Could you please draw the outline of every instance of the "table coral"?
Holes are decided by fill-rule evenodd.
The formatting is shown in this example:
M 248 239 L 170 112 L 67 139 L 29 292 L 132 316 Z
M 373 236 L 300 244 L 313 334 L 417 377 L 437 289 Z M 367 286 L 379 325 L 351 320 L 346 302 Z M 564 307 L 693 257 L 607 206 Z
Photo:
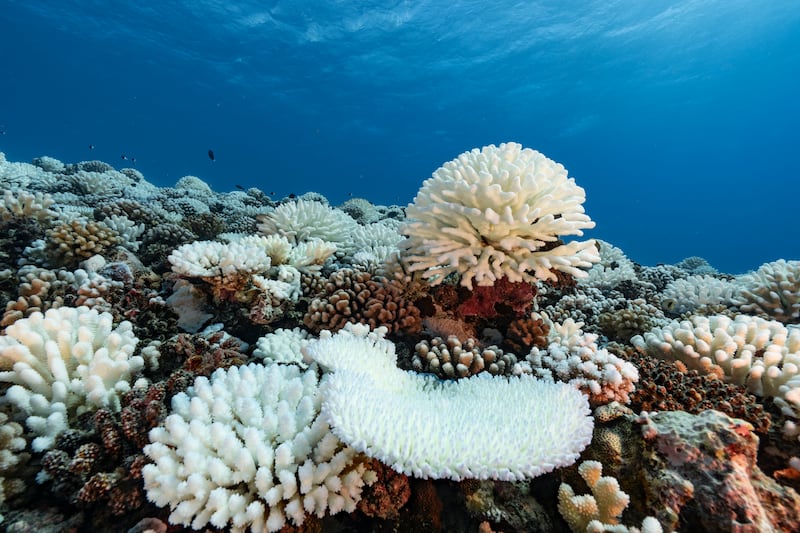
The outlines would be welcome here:
M 338 333 L 322 332 L 319 340 L 305 346 L 304 353 L 328 370 L 321 387 L 322 411 L 337 436 L 355 448 L 405 474 L 425 478 L 518 480 L 543 474 L 557 467 L 572 464 L 591 438 L 593 423 L 585 396 L 569 385 L 536 380 L 530 376 L 510 377 L 482 375 L 454 381 L 443 381 L 397 368 L 394 344 L 384 338 L 385 327 L 374 331 L 363 325 L 349 325 Z

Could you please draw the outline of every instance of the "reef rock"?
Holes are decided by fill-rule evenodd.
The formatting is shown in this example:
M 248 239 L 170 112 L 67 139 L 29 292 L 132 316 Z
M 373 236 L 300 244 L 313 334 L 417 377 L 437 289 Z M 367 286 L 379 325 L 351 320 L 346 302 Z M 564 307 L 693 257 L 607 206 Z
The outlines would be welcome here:
M 657 516 L 662 523 L 667 523 L 670 529 L 685 529 L 682 524 L 691 524 L 708 532 L 751 532 L 790 531 L 797 527 L 797 518 L 800 514 L 800 497 L 793 489 L 782 486 L 762 472 L 756 464 L 759 440 L 750 424 L 713 410 L 694 415 L 679 411 L 663 412 L 639 418 L 645 445 L 644 463 L 652 465 L 645 473 L 647 498 L 659 502 L 663 510 Z

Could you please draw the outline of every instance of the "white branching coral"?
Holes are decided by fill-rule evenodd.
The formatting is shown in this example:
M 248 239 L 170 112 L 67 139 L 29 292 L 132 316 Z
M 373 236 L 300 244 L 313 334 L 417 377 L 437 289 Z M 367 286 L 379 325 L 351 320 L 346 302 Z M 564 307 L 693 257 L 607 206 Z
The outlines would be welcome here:
M 583 323 L 574 321 L 570 318 L 561 323 L 554 323 L 547 320 L 550 326 L 548 337 L 549 343 L 546 351 L 534 346 L 526 359 L 532 370 L 537 376 L 569 383 L 589 395 L 590 402 L 593 406 L 606 404 L 615 401 L 626 404 L 630 401 L 629 395 L 633 392 L 639 377 L 636 366 L 597 346 L 597 335 L 582 332 Z
M 52 197 L 48 194 L 40 193 L 32 193 L 24 190 L 14 191 L 6 189 L 3 196 L 3 201 L 0 205 L 0 221 L 25 218 L 32 219 L 44 222 L 54 217 L 57 213 L 50 209 L 54 202 Z
M 235 532 L 278 531 L 290 522 L 298 526 L 304 522 L 306 514 L 323 515 L 354 511 L 364 485 L 375 481 L 374 473 L 367 468 L 354 449 L 345 445 L 331 433 L 325 419 L 319 415 L 320 399 L 316 367 L 303 371 L 295 365 L 251 365 L 216 370 L 210 378 L 199 377 L 192 388 L 173 397 L 172 412 L 161 426 L 150 431 L 150 441 L 143 452 L 154 461 L 142 470 L 147 497 L 157 505 L 171 507 L 170 522 L 200 529 L 208 524 Z
M 69 421 L 84 412 L 103 407 L 118 411 L 120 407 L 120 395 L 130 389 L 132 377 L 144 366 L 141 356 L 133 356 L 138 340 L 132 331 L 132 324 L 124 320 L 115 329 L 112 314 L 98 312 L 87 307 L 61 307 L 42 314 L 38 312 L 9 326 L 0 338 L 0 381 L 12 383 L 3 399 L 26 418 L 26 425 L 36 437 L 32 444 L 34 450 L 41 451 L 51 448 L 58 433 L 69 426 Z
M 168 258 L 174 272 L 180 275 L 191 278 L 199 278 L 212 284 L 229 285 L 234 288 L 240 285 L 242 278 L 246 279 L 255 274 L 266 271 L 271 265 L 271 260 L 261 247 L 248 243 L 243 244 L 239 242 L 223 243 L 212 241 L 196 241 L 181 246 L 174 250 Z
M 740 283 L 740 290 L 736 298 L 741 310 L 748 313 L 759 312 L 769 317 L 784 323 L 800 323 L 800 261 L 788 261 L 782 259 L 769 263 L 763 264 L 754 272 L 736 278 Z
M 703 306 L 728 306 L 735 303 L 740 283 L 721 279 L 708 275 L 694 275 L 687 278 L 679 278 L 672 281 L 668 284 L 662 294 L 662 308 L 666 311 L 677 314 L 692 312 Z
M 334 335 L 324 330 L 319 339 L 303 348 L 304 354 L 332 372 L 323 377 L 321 392 L 323 400 L 322 412 L 336 435 L 351 446 L 404 474 L 427 478 L 519 480 L 540 475 L 558 467 L 572 464 L 591 439 L 593 424 L 586 397 L 573 387 L 562 383 L 539 381 L 529 375 L 508 378 L 483 374 L 456 381 L 442 381 L 432 376 L 408 372 L 397 368 L 394 344 L 384 338 L 385 327 L 370 332 L 368 326 L 349 324 Z
M 559 237 L 567 235 L 583 235 L 583 230 L 594 227 L 594 223 L 584 212 L 585 193 L 567 173 L 564 167 L 538 152 L 515 143 L 504 143 L 498 146 L 492 145 L 466 152 L 439 168 L 425 182 L 407 211 L 407 221 L 400 230 L 409 238 L 402 243 L 412 270 L 422 272 L 432 285 L 439 284 L 451 273 L 461 274 L 461 285 L 471 288 L 474 283 L 492 286 L 496 280 L 505 277 L 513 282 L 555 279 L 554 269 L 580 278 L 587 275 L 584 269 L 600 260 L 594 240 L 559 243 Z
M 345 212 L 334 208 L 317 201 L 298 199 L 297 201 L 281 204 L 273 211 L 267 214 L 259 216 L 258 231 L 267 236 L 275 234 L 285 236 L 293 243 L 300 243 L 315 238 L 336 244 L 339 251 L 347 251 L 350 245 L 349 240 L 349 235 L 357 226 L 357 222 Z
M 579 283 L 586 286 L 602 288 L 608 288 L 613 287 L 624 281 L 635 280 L 636 276 L 634 268 L 634 263 L 624 254 L 623 250 L 607 242 L 599 240 L 595 240 L 599 247 L 600 261 L 592 266 L 588 271 L 588 276 L 583 278 L 579 279 Z
M 258 357 L 269 362 L 291 364 L 298 364 L 302 369 L 308 366 L 301 351 L 304 346 L 310 342 L 309 333 L 301 328 L 297 327 L 292 329 L 279 328 L 273 332 L 259 338 L 256 343 L 256 347 L 253 352 L 253 357 Z

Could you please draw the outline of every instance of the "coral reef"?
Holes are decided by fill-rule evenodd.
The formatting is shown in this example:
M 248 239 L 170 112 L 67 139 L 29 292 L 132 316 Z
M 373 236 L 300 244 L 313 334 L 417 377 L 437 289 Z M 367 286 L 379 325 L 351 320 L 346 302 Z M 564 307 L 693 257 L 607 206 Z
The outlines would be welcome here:
M 0 155 L 0 433 L 0 518 L 8 531 L 365 531 L 636 531 L 673 531 L 794 531 L 800 511 L 800 352 L 798 260 L 776 260 L 739 277 L 718 272 L 699 256 L 673 265 L 639 266 L 609 242 L 568 240 L 595 225 L 583 211 L 584 193 L 558 164 L 513 142 L 465 152 L 433 173 L 407 208 L 375 205 L 354 197 L 335 208 L 317 192 L 279 199 L 256 188 L 218 193 L 198 176 L 185 176 L 173 187 L 156 187 L 140 171 L 97 161 L 64 163 L 48 156 L 17 164 Z

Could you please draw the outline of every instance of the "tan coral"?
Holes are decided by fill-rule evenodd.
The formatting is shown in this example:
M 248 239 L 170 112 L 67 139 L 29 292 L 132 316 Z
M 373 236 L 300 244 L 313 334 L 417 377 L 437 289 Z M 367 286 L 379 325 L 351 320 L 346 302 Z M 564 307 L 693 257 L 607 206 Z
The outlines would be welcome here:
M 80 217 L 61 224 L 47 231 L 47 247 L 48 255 L 65 266 L 75 267 L 81 261 L 98 254 L 103 255 L 120 243 L 120 236 L 103 222 L 89 220 Z
M 421 340 L 415 347 L 415 353 L 412 357 L 412 367 L 419 372 L 426 372 L 435 374 L 444 379 L 464 378 L 485 371 L 495 375 L 511 375 L 517 363 L 516 355 L 504 352 L 496 346 L 481 348 L 473 337 L 461 342 L 457 336 L 450 336 L 445 340 L 440 337 L 436 337 L 430 340 Z

